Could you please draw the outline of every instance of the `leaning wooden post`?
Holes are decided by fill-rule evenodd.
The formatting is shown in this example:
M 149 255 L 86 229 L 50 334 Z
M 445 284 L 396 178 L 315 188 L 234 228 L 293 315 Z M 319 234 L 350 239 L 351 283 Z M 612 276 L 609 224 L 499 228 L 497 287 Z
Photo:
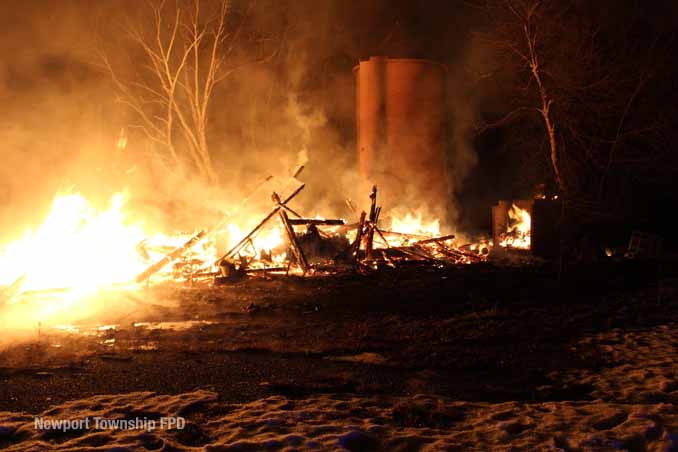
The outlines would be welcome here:
M 420 245 L 432 243 L 436 243 L 436 244 L 454 239 L 456 235 L 444 235 L 446 236 L 435 237 L 427 239 L 419 240 L 413 243 L 413 245 Z
M 375 229 L 379 236 L 382 240 L 386 246 L 388 248 L 392 247 L 391 246 L 380 229 L 375 227 Z
M 285 200 L 277 206 L 254 228 L 240 241 L 236 245 L 214 263 L 217 267 L 220 262 L 231 257 L 235 253 L 245 244 L 246 244 L 249 239 L 260 229 L 273 217 L 275 216 L 286 203 L 293 199 L 296 195 L 302 191 L 306 184 L 303 184 L 289 196 Z
M 377 187 L 376 185 L 372 187 L 372 191 L 370 195 L 371 203 L 369 222 L 367 233 L 366 248 L 366 259 L 372 259 L 373 244 L 374 234 L 380 209 L 376 204 L 377 194 Z
M 237 252 L 246 244 L 250 241 L 252 236 L 267 223 L 270 219 L 274 217 L 276 213 L 281 209 L 278 207 L 271 212 L 240 241 L 224 255 L 216 261 L 215 265 L 219 265 L 220 262 L 231 257 L 231 256 Z
M 367 233 L 365 251 L 365 259 L 372 259 L 373 255 L 373 246 L 374 230 L 374 226 L 372 223 L 368 223 L 367 228 Z
M 362 211 L 361 214 L 360 219 L 358 223 L 356 233 L 356 237 L 354 241 L 351 246 L 351 253 L 353 258 L 355 264 L 359 260 L 359 256 L 361 244 L 363 236 L 363 231 L 365 226 L 366 212 Z
M 290 207 L 283 204 L 280 206 L 285 210 L 289 212 L 293 215 L 299 219 L 303 218 L 302 215 L 301 215 L 292 209 Z
M 306 273 L 308 269 L 308 263 L 304 254 L 297 240 L 297 238 L 293 228 L 289 221 L 286 210 L 281 208 L 278 212 L 280 218 L 286 230 L 291 246 L 293 252 L 297 261 L 301 267 L 304 273 Z M 274 202 L 276 202 L 281 207 L 283 207 L 279 196 L 274 192 L 272 196 Z
M 370 195 L 371 203 L 370 213 L 369 216 L 369 220 L 372 221 L 375 219 L 377 206 L 376 207 L 377 191 L 377 187 L 375 184 L 372 188 L 372 191 Z

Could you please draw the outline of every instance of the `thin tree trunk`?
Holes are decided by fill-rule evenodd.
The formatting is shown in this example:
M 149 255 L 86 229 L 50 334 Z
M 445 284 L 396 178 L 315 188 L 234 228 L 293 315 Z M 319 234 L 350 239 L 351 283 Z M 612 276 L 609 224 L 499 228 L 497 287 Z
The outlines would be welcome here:
M 530 30 L 529 23 L 524 25 L 524 32 L 528 44 L 530 69 L 538 88 L 541 104 L 540 112 L 543 118 L 546 131 L 549 139 L 550 153 L 550 159 L 553 171 L 555 181 L 561 192 L 565 192 L 565 185 L 560 170 L 560 166 L 556 136 L 556 128 L 553 120 L 551 116 L 551 111 L 552 101 L 549 97 L 541 77 L 538 55 L 535 46 L 535 39 Z

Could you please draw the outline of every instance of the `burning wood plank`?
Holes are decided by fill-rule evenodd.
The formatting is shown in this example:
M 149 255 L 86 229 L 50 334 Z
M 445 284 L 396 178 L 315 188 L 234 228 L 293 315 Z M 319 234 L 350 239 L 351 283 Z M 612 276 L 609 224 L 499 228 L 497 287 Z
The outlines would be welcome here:
M 355 241 L 351 246 L 354 263 L 357 263 L 359 259 L 360 248 L 363 236 L 366 216 L 366 212 L 362 211 L 358 225 Z
M 215 264 L 218 266 L 221 261 L 229 259 L 231 257 L 241 249 L 251 238 L 258 231 L 272 218 L 290 201 L 304 189 L 305 184 L 303 184 L 282 202 L 278 204 L 275 208 L 240 241 L 218 260 Z
M 155 263 L 150 266 L 143 272 L 138 275 L 134 280 L 139 283 L 144 281 L 160 270 L 172 261 L 178 258 L 187 250 L 196 244 L 207 235 L 207 231 L 202 230 L 181 246 L 177 248 Z
M 483 260 L 481 256 L 464 252 L 450 248 L 438 243 L 437 251 L 444 255 L 454 259 L 460 261 L 464 262 L 469 260 L 475 262 L 479 262 Z
M 302 225 L 312 225 L 335 226 L 341 226 L 345 225 L 345 221 L 341 219 L 314 219 L 299 218 L 295 219 L 289 219 L 289 223 L 293 226 Z
M 376 205 L 377 195 L 377 187 L 375 184 L 370 195 L 371 205 L 368 226 L 367 230 L 366 249 L 366 259 L 372 259 L 374 232 L 377 222 L 379 213 L 381 209 Z
M 455 235 L 445 235 L 445 236 L 429 238 L 429 239 L 418 240 L 418 241 L 413 244 L 415 245 L 422 245 L 432 243 L 438 243 L 447 241 L 451 240 L 455 238 Z
M 383 233 L 379 228 L 375 228 L 376 231 L 381 239 L 384 243 L 387 248 L 390 248 L 391 246 L 388 241 L 385 237 Z
M 405 239 L 415 241 L 426 240 L 431 238 L 430 236 L 421 234 L 412 233 L 408 233 L 390 230 L 380 229 L 383 234 L 387 235 L 391 235 L 404 238 Z
M 426 252 L 426 250 L 420 248 L 400 246 L 401 247 L 393 247 L 389 249 L 396 252 L 400 252 L 407 255 L 414 257 L 420 260 L 423 259 L 423 260 L 432 261 L 440 260 Z

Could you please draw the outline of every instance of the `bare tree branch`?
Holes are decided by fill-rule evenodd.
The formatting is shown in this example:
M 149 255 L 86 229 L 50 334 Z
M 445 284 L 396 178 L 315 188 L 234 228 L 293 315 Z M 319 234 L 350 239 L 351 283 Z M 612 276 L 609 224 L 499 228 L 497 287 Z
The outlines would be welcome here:
M 144 72 L 136 79 L 123 81 L 113 68 L 108 57 L 104 60 L 122 104 L 127 106 L 140 120 L 140 128 L 151 140 L 164 148 L 179 169 L 188 161 L 201 177 L 211 183 L 217 183 L 218 177 L 214 168 L 208 142 L 208 125 L 209 106 L 216 84 L 229 75 L 223 72 L 224 46 L 228 38 L 238 33 L 228 34 L 226 22 L 228 11 L 228 0 L 221 0 L 215 10 L 202 9 L 201 0 L 177 1 L 169 4 L 163 0 L 158 2 L 149 2 L 151 13 L 151 28 L 143 26 L 128 26 L 127 35 L 145 57 Z M 160 155 L 163 161 L 168 161 Z

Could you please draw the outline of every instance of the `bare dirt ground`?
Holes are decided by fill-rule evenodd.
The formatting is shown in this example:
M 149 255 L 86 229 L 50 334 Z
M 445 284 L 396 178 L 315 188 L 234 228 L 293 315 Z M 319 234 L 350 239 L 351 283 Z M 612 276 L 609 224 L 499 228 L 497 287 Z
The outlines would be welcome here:
M 627 262 L 578 268 L 563 281 L 549 266 L 499 268 L 486 264 L 442 269 L 415 267 L 381 271 L 368 276 L 348 275 L 308 278 L 252 279 L 217 289 L 157 289 L 114 297 L 103 318 L 81 322 L 69 331 L 45 327 L 20 342 L 5 346 L 0 353 L 0 445 L 15 450 L 104 450 L 113 443 L 124 450 L 305 450 L 675 450 L 678 446 L 678 279 L 672 266 Z M 138 432 L 83 431 L 76 435 L 51 435 L 33 428 L 33 415 L 85 416 L 98 413 L 130 416 L 138 411 L 153 416 L 186 415 L 190 428 L 176 431 Z

